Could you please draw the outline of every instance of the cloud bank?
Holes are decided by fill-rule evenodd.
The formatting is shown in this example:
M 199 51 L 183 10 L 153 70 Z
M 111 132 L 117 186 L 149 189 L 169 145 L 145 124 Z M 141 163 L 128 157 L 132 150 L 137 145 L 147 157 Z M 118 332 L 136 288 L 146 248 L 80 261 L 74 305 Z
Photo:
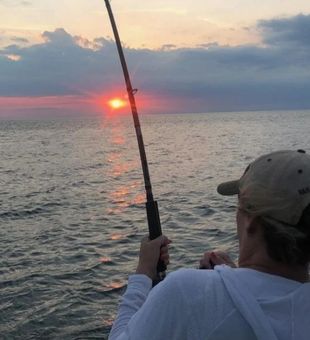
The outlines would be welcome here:
M 198 48 L 180 49 L 166 44 L 161 50 L 156 50 L 124 48 L 133 83 L 142 93 L 150 94 L 163 99 L 162 105 L 145 108 L 149 112 L 199 112 L 222 111 L 286 109 L 303 109 L 310 108 L 310 15 L 301 14 L 293 17 L 259 21 L 256 28 L 261 32 L 262 45 L 220 46 L 215 42 L 211 44 L 201 44 Z M 0 97 L 53 97 L 62 96 L 88 99 L 97 94 L 109 92 L 111 88 L 124 88 L 123 79 L 115 45 L 112 40 L 101 38 L 90 41 L 81 37 L 73 36 L 60 27 L 52 32 L 43 32 L 44 43 L 23 47 L 16 38 L 16 44 L 8 46 L 0 51 Z

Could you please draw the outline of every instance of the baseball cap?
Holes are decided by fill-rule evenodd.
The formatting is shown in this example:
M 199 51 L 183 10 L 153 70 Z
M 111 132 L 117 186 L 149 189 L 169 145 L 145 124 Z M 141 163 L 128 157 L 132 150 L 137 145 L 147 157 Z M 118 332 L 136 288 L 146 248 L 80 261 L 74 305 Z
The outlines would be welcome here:
M 223 195 L 234 195 L 238 194 L 240 207 L 249 213 L 258 216 L 266 217 L 291 225 L 297 224 L 304 210 L 310 203 L 310 156 L 303 150 L 291 151 L 293 150 L 283 150 L 267 154 L 260 157 L 255 160 L 248 166 L 240 179 L 223 183 L 218 186 L 217 191 Z

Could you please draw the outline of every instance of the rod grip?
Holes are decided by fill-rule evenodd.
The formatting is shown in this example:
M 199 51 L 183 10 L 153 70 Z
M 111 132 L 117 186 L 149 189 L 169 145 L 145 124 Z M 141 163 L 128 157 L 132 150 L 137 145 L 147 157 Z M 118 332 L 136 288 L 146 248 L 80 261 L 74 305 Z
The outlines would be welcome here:
M 160 219 L 157 201 L 147 201 L 146 204 L 147 217 L 149 230 L 149 234 L 150 240 L 152 240 L 163 234 L 162 233 Z M 167 268 L 164 262 L 160 260 L 159 261 L 157 267 L 157 272 L 160 273 L 164 273 Z

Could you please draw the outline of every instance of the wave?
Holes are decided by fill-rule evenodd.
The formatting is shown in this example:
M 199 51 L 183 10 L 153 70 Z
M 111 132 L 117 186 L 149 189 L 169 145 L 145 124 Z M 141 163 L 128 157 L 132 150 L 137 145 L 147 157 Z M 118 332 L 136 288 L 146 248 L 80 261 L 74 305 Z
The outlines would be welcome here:
M 16 210 L 15 209 L 8 211 L 0 213 L 0 219 L 5 219 L 16 220 L 20 219 L 31 218 L 36 215 L 40 214 L 49 213 L 51 212 L 52 208 L 62 206 L 62 203 L 51 202 L 42 205 L 38 207 L 30 209 L 26 209 Z

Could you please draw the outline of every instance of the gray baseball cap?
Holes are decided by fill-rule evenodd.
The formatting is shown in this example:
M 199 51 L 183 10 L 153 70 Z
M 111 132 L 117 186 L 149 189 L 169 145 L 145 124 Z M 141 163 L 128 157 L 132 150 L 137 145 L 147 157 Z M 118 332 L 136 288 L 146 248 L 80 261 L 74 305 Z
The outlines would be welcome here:
M 293 225 L 297 224 L 304 210 L 310 203 L 310 156 L 303 150 L 292 151 L 290 150 L 284 150 L 267 154 L 258 158 L 249 165 L 240 179 L 223 183 L 218 186 L 217 191 L 223 195 L 239 195 L 239 206 L 249 213 L 258 216 L 265 216 L 287 224 Z

